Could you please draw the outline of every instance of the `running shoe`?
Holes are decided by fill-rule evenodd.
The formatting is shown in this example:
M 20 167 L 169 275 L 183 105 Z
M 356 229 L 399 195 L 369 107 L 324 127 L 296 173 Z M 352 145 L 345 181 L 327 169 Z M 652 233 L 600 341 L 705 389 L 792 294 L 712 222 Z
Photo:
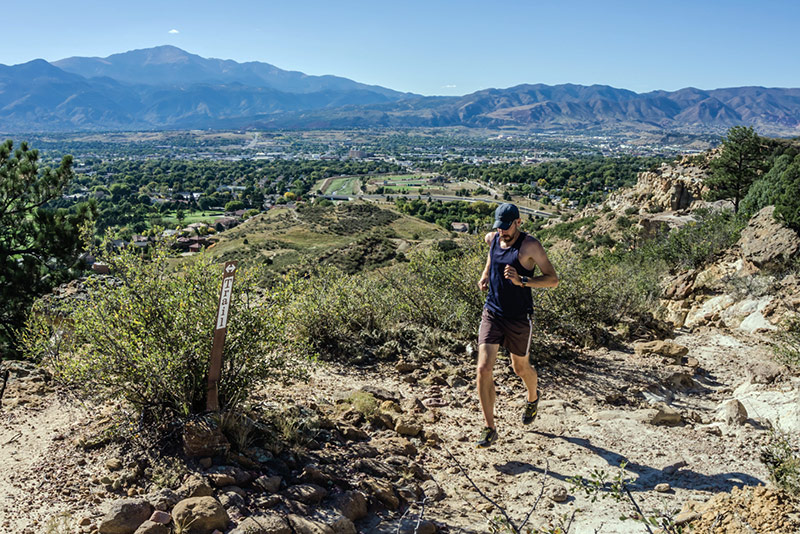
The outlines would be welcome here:
M 535 419 L 538 412 L 538 405 L 540 394 L 537 389 L 537 400 L 530 402 L 532 401 L 527 402 L 523 414 L 522 418 L 522 422 L 524 425 L 528 425 L 532 423 Z
M 476 443 L 476 448 L 488 448 L 496 442 L 498 436 L 496 430 L 485 426 L 481 435 L 481 439 Z

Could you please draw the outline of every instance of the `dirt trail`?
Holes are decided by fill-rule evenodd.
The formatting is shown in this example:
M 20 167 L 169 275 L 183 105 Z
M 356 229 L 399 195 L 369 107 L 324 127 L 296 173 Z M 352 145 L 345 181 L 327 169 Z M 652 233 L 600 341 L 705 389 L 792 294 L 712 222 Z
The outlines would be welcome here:
M 674 341 L 689 347 L 689 356 L 698 359 L 697 373 L 686 366 L 668 366 L 660 358 L 636 356 L 633 352 L 596 350 L 565 362 L 546 365 L 540 370 L 541 412 L 533 425 L 524 428 L 519 421 L 524 401 L 522 385 L 504 359 L 496 365 L 498 442 L 489 450 L 476 450 L 473 445 L 483 425 L 472 379 L 473 364 L 466 356 L 454 386 L 434 386 L 405 382 L 394 369 L 337 372 L 321 366 L 310 382 L 284 391 L 285 395 L 326 405 L 366 385 L 383 387 L 406 398 L 439 398 L 445 405 L 424 418 L 424 429 L 442 437 L 444 448 L 421 447 L 419 461 L 447 493 L 442 501 L 426 505 L 425 518 L 449 525 L 449 532 L 488 532 L 486 518 L 498 515 L 473 489 L 445 450 L 450 450 L 480 489 L 504 508 L 518 524 L 546 487 L 529 524 L 539 528 L 573 517 L 572 534 L 646 532 L 640 524 L 619 517 L 633 513 L 629 504 L 606 499 L 593 504 L 567 481 L 574 476 L 588 477 L 595 468 L 613 474 L 624 461 L 631 491 L 643 510 L 678 511 L 687 500 L 706 501 L 715 493 L 730 491 L 734 487 L 767 484 L 768 474 L 758 455 L 769 436 L 767 419 L 788 428 L 800 428 L 800 379 L 784 375 L 771 384 L 754 383 L 753 363 L 771 360 L 769 347 L 754 337 L 742 338 L 715 330 L 681 335 Z M 93 415 L 48 393 L 36 404 L 15 404 L 12 392 L 0 416 L 0 532 L 37 532 L 50 519 L 68 509 L 78 519 L 92 514 L 100 500 L 81 501 L 79 489 L 99 470 L 97 457 L 87 463 L 76 447 L 64 445 Z M 736 397 L 747 407 L 749 418 L 742 426 L 711 425 L 720 404 Z M 653 412 L 648 400 L 666 400 L 682 414 L 684 423 L 676 427 L 648 424 Z M 363 532 L 396 532 L 396 521 L 367 527 Z M 568 490 L 566 502 L 556 504 L 548 495 L 558 486 Z M 666 493 L 655 492 L 655 486 L 666 482 L 672 488 Z
M 19 533 L 31 528 L 35 531 L 45 531 L 44 526 L 61 513 L 73 508 L 76 503 L 72 496 L 72 484 L 80 478 L 62 478 L 66 470 L 79 468 L 74 448 L 69 451 L 64 447 L 66 440 L 89 414 L 81 408 L 61 400 L 52 393 L 32 403 L 14 404 L 5 403 L 0 415 L 0 519 L 0 532 Z M 66 460 L 65 455 L 72 453 L 73 457 Z
M 398 383 L 396 375 L 388 374 L 381 378 L 347 376 L 351 389 L 370 384 L 397 390 L 405 397 L 441 397 L 448 405 L 438 410 L 438 421 L 424 428 L 435 431 L 479 488 L 504 508 L 518 525 L 524 519 L 545 486 L 545 497 L 539 503 L 529 523 L 540 528 L 569 521 L 575 511 L 571 532 L 576 534 L 645 532 L 643 525 L 619 517 L 634 512 L 628 503 L 605 499 L 593 504 L 567 481 L 574 476 L 589 477 L 596 468 L 612 476 L 623 461 L 633 496 L 645 512 L 664 510 L 677 513 L 687 500 L 706 501 L 715 493 L 730 491 L 734 487 L 768 484 L 768 473 L 758 456 L 769 435 L 765 422 L 751 419 L 737 427 L 703 425 L 713 421 L 719 404 L 733 397 L 733 391 L 749 382 L 745 362 L 770 361 L 770 348 L 756 340 L 744 340 L 716 331 L 680 335 L 675 341 L 690 347 L 689 355 L 700 361 L 692 386 L 665 387 L 679 370 L 686 374 L 687 368 L 670 368 L 658 360 L 618 351 L 598 350 L 565 365 L 546 366 L 540 373 L 541 402 L 539 418 L 528 428 L 519 423 L 524 403 L 523 386 L 510 369 L 509 361 L 498 361 L 495 374 L 498 396 L 496 413 L 499 441 L 489 450 L 476 450 L 473 445 L 483 425 L 472 381 L 460 387 L 428 387 Z M 427 450 L 424 465 L 446 491 L 447 498 L 426 508 L 425 517 L 471 532 L 486 532 L 487 517 L 500 515 L 473 488 L 444 449 Z M 644 396 L 656 397 L 664 394 L 688 421 L 678 427 L 648 424 L 652 412 Z M 797 379 L 751 388 L 753 393 L 783 390 L 781 395 L 797 395 L 800 389 Z M 343 378 L 319 375 L 310 389 L 322 396 L 331 395 Z M 547 496 L 558 486 L 568 489 L 567 501 L 557 504 Z M 655 486 L 666 482 L 672 488 L 666 493 L 655 492 Z M 747 396 L 740 399 L 747 406 L 752 404 Z

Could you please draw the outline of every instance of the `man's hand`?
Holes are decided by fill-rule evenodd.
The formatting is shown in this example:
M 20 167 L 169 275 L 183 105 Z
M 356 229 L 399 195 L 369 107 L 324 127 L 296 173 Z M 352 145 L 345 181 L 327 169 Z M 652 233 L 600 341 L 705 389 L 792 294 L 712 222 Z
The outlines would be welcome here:
M 510 265 L 507 265 L 504 270 L 504 277 L 509 280 L 515 285 L 522 286 L 522 283 L 520 277 L 515 268 Z
M 488 275 L 483 275 L 480 279 L 478 283 L 478 286 L 480 291 L 484 291 L 488 290 L 489 283 L 489 279 Z

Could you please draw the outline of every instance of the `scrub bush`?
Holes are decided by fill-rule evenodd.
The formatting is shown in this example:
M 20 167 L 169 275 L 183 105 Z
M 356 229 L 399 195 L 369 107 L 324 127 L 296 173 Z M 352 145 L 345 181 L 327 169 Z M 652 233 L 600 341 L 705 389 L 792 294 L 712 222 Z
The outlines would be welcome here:
M 57 379 L 92 397 L 127 401 L 142 416 L 156 418 L 183 416 L 202 411 L 205 406 L 210 353 L 221 280 L 221 267 L 204 255 L 175 265 L 166 243 L 157 243 L 147 256 L 130 247 L 112 253 L 105 259 L 111 268 L 111 277 L 89 277 L 85 282 L 88 292 L 86 300 L 74 299 L 53 309 L 43 300 L 37 304 L 23 332 L 24 346 L 29 354 L 42 360 Z M 285 308 L 287 287 L 279 286 L 270 295 L 262 295 L 256 284 L 258 272 L 240 269 L 235 278 L 228 322 L 219 394 L 221 406 L 230 410 L 266 381 L 297 377 L 303 374 L 304 366 L 290 356 L 298 347 L 286 334 Z

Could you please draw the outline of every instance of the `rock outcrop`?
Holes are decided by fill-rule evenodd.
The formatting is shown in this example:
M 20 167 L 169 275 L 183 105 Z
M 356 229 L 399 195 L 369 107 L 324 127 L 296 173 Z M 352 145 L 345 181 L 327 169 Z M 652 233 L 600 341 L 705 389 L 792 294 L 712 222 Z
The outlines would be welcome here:
M 800 237 L 796 232 L 776 221 L 773 215 L 775 206 L 767 206 L 758 212 L 750 221 L 747 227 L 742 232 L 738 244 L 741 250 L 742 258 L 760 269 L 769 270 L 776 270 L 783 267 L 800 252 Z
M 628 207 L 638 208 L 640 212 L 659 211 L 675 211 L 687 209 L 695 201 L 701 199 L 707 189 L 703 182 L 707 174 L 707 170 L 692 158 L 686 157 L 676 163 L 663 163 L 658 169 L 639 173 L 637 183 L 635 187 L 617 192 L 609 196 L 605 204 L 614 209 L 624 209 Z

